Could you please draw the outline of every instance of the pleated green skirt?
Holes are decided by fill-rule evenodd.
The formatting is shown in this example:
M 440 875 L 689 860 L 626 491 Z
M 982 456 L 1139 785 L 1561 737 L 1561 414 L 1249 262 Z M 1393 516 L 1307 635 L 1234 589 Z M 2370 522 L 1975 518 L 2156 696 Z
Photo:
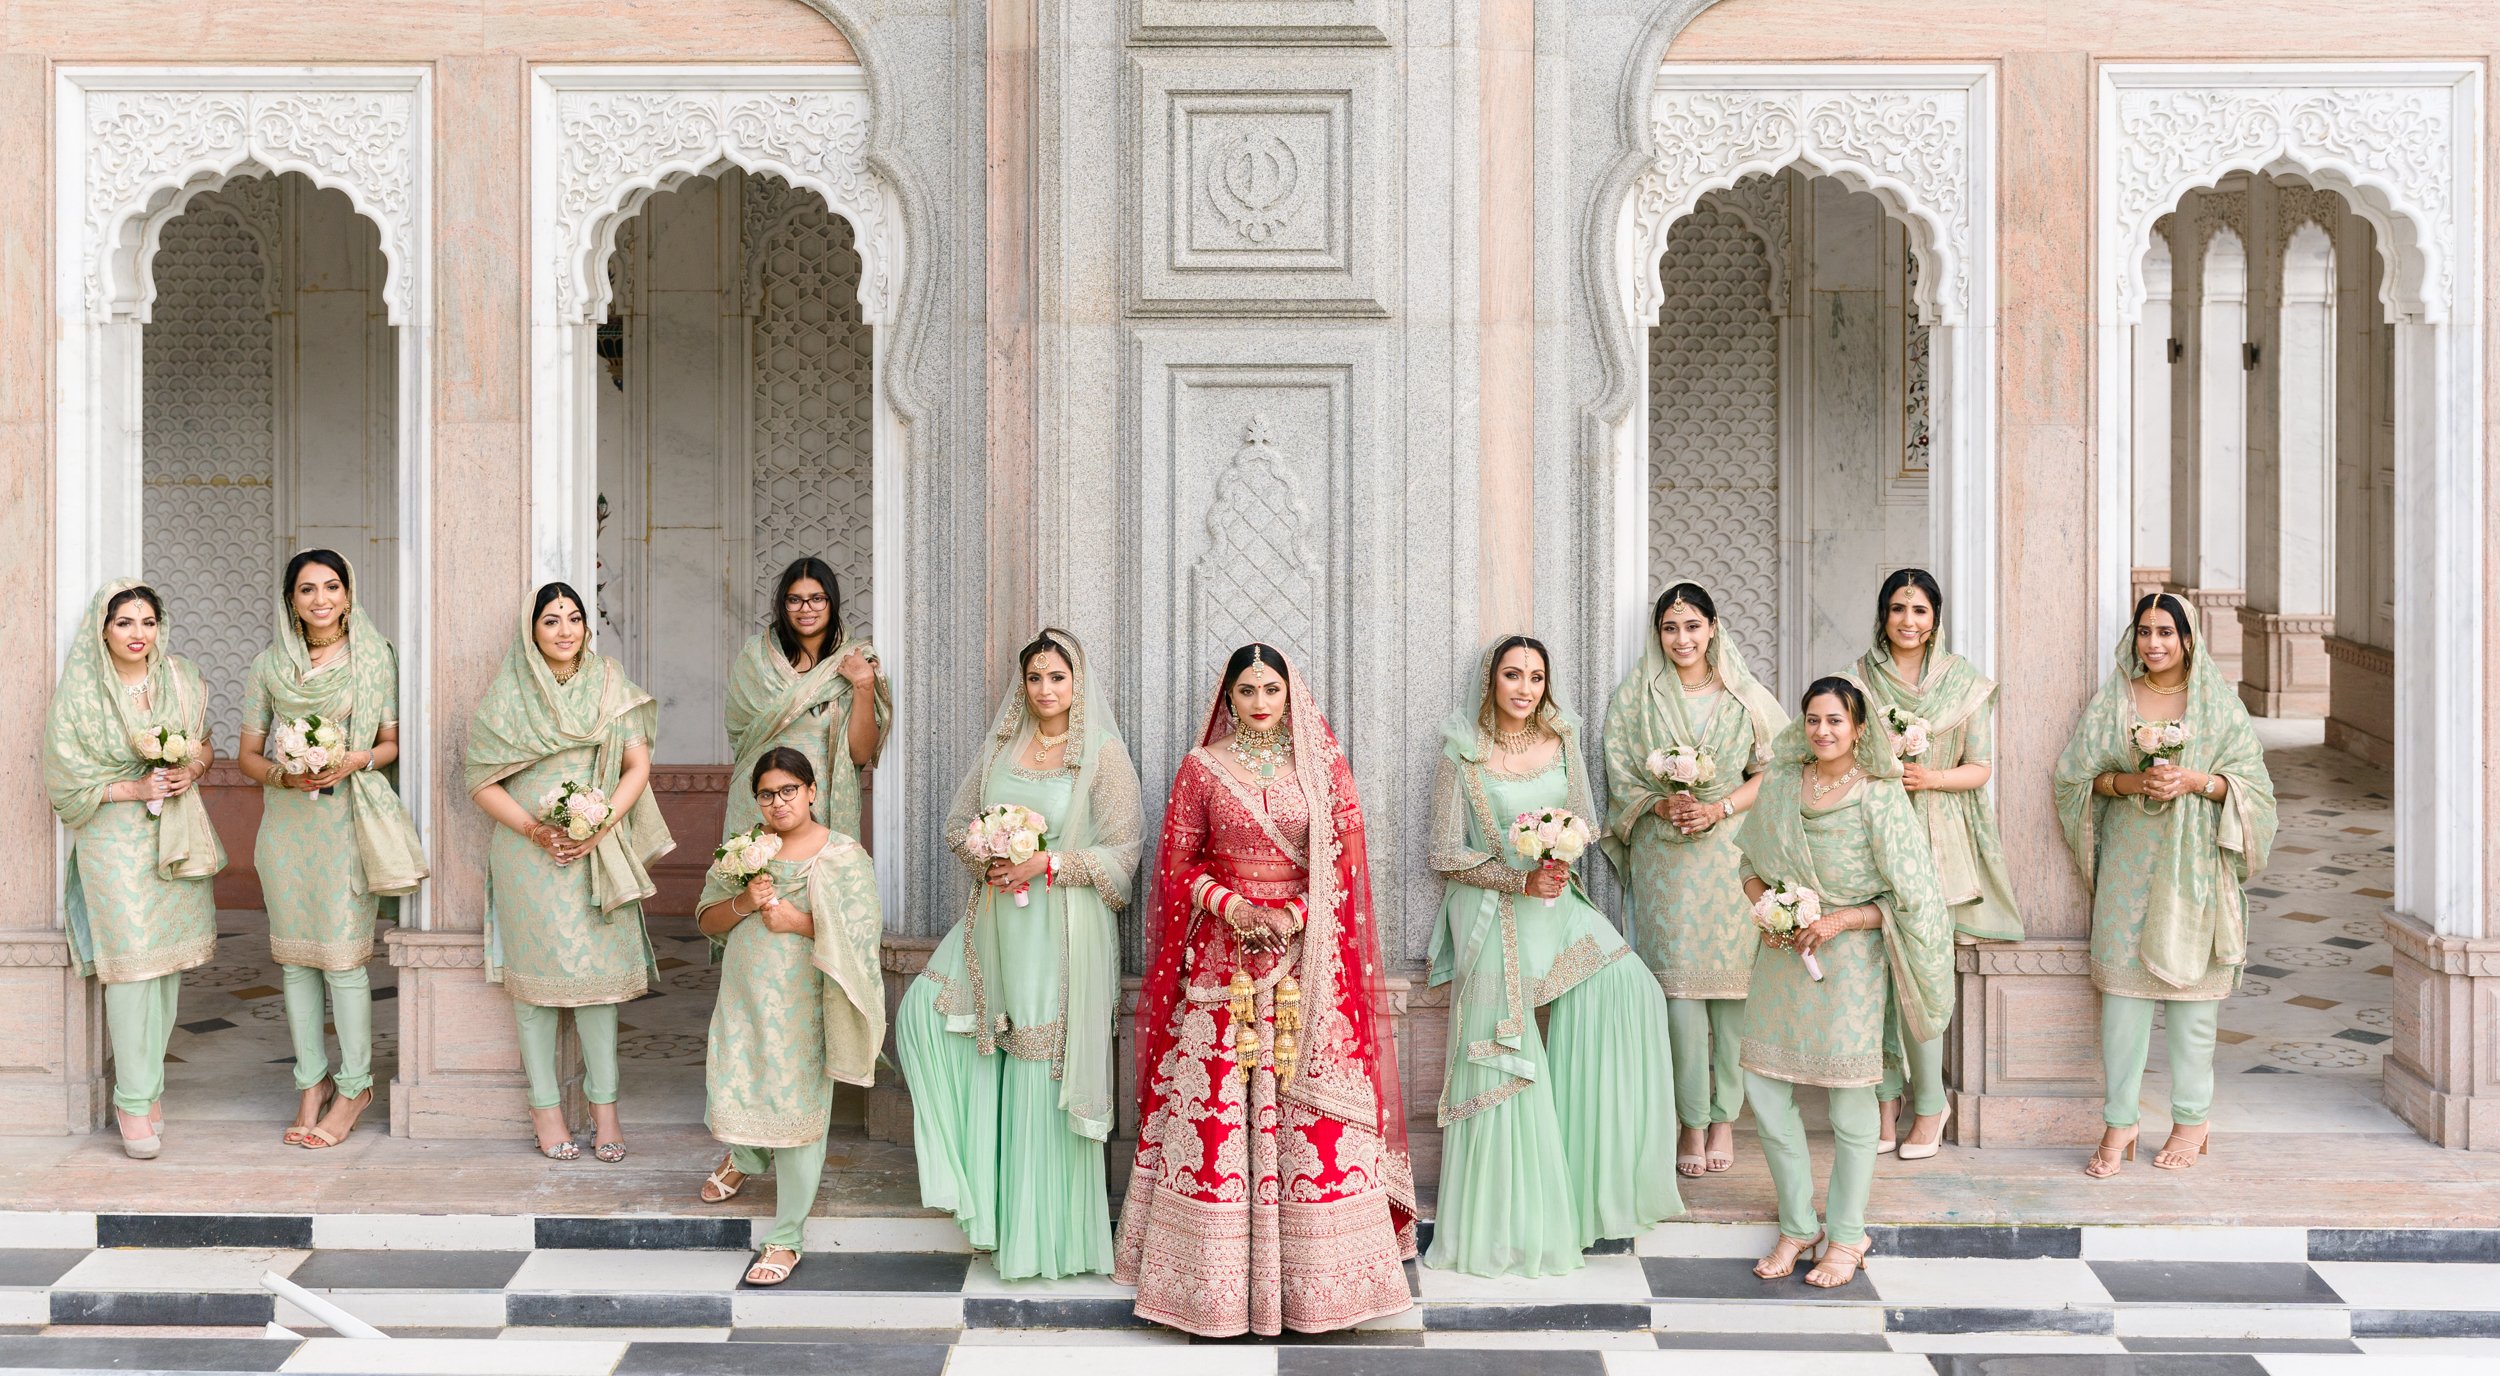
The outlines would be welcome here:
M 911 1095 L 916 1156 L 924 1206 L 951 1211 L 975 1250 L 993 1252 L 997 1271 L 1007 1279 L 1111 1272 L 1114 1264 L 1104 1145 L 1071 1131 L 1047 1062 L 1021 1060 L 1003 1053 L 979 1056 L 970 1037 L 948 1033 L 936 1008 L 937 986 L 924 978 L 913 982 L 896 1015 L 897 1048 Z
M 1446 1131 L 1435 1227 L 1426 1265 L 1481 1275 L 1559 1275 L 1582 1267 L 1584 1251 L 1599 1239 L 1636 1236 L 1685 1210 L 1671 1168 L 1676 1133 L 1666 1001 L 1648 971 L 1635 959 L 1616 959 L 1552 1001 L 1546 1035 L 1529 1030 L 1520 1053 L 1538 1069 L 1534 1081 L 1508 1098 L 1451 1125 Z M 1494 1089 L 1511 1078 L 1497 1070 L 1467 1062 L 1454 1075 L 1450 1098 L 1455 1104 Z M 1533 900 L 1522 900 L 1521 912 L 1535 915 Z

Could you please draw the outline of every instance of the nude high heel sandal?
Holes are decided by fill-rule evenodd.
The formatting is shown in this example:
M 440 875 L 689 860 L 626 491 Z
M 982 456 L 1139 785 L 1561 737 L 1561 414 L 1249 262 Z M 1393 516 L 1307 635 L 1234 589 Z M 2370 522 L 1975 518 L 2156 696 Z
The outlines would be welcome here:
M 2190 1125 L 2204 1129 L 2199 1136 L 2191 1141 L 2183 1136 L 2183 1127 L 2174 1124 L 2169 1137 L 2152 1161 L 2155 1168 L 2178 1171 L 2190 1169 L 2196 1165 L 2198 1157 L 2210 1155 L 2211 1144 L 2209 1124 Z
M 2089 1177 L 2099 1179 L 2111 1178 L 2121 1172 L 2121 1148 L 2124 1160 L 2131 1162 L 2135 1159 L 2139 1129 L 2134 1127 L 2123 1129 L 2127 1135 L 2121 1140 L 2112 1141 L 2112 1135 L 2122 1130 L 2117 1128 L 2105 1128 L 2104 1139 L 2082 1170 Z
M 1952 1106 L 1949 1100 L 1939 1117 L 1935 1142 L 1922 1143 L 1911 1140 L 1906 1134 L 1898 1143 L 1897 1155 L 1899 1159 L 1907 1161 L 1928 1159 L 1938 1155 L 1952 1117 Z M 1915 1119 L 1912 1127 L 1915 1132 Z

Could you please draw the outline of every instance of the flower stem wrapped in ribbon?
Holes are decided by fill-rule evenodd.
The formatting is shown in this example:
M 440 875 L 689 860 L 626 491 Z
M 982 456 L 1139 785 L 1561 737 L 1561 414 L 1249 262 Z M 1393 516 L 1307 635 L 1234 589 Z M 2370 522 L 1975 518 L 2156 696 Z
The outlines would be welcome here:
M 1651 753 L 1645 762 L 1649 772 L 1667 787 L 1669 793 L 1690 792 L 1714 783 L 1717 776 L 1716 761 L 1712 754 L 1696 746 L 1675 744 Z
M 1510 839 L 1513 848 L 1524 858 L 1539 864 L 1569 866 L 1577 861 L 1594 841 L 1594 831 L 1586 821 L 1570 811 L 1556 807 L 1522 812 L 1516 816 L 1511 828 Z M 1554 906 L 1558 899 L 1548 898 L 1543 901 L 1548 908 Z
M 141 729 L 132 735 L 131 743 L 136 754 L 153 770 L 164 770 L 185 767 L 198 756 L 198 743 L 182 732 L 166 726 L 157 725 Z M 163 799 L 150 799 L 144 806 L 150 816 L 162 816 Z
M 781 837 L 760 823 L 748 830 L 731 834 L 713 851 L 714 860 L 709 869 L 710 877 L 729 889 L 740 889 L 762 874 L 781 849 Z
M 1754 921 L 1769 943 L 1782 949 L 1796 950 L 1798 933 L 1821 919 L 1822 905 L 1819 894 L 1813 889 L 1783 883 L 1767 888 L 1751 908 Z M 1800 951 L 1801 960 L 1812 979 L 1819 982 L 1825 977 L 1811 951 Z
M 1021 864 L 1047 849 L 1048 822 L 1039 813 L 1017 804 L 1000 804 L 982 810 L 968 823 L 965 848 L 975 858 L 984 861 L 1005 860 L 1011 864 Z M 1017 907 L 1029 906 L 1029 884 L 1019 883 L 1011 890 Z
M 546 791 L 539 800 L 538 819 L 562 829 L 568 838 L 577 842 L 586 841 L 597 834 L 613 814 L 613 808 L 602 791 L 578 782 L 568 780 Z

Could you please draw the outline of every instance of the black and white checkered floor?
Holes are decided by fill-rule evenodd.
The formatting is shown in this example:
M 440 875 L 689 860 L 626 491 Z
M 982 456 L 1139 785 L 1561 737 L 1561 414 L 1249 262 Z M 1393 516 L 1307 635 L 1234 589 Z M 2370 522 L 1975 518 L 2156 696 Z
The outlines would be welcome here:
M 1229 1376 L 1391 1376 L 1504 1371 L 1659 1376 L 1701 1353 L 1738 1354 L 1750 1373 L 1955 1371 L 1984 1357 L 2023 1357 L 2023 1373 L 2315 1373 L 2397 1353 L 2500 1370 L 2500 1229 L 2394 1231 L 2216 1227 L 1880 1227 L 1868 1272 L 1835 1293 L 1755 1279 L 1747 1269 L 1769 1234 L 1755 1225 L 1671 1224 L 1593 1255 L 1582 1273 L 1548 1280 L 1488 1280 L 1416 1268 L 1417 1309 L 1349 1333 L 1271 1343 L 1202 1344 L 1134 1320 L 1125 1289 L 1102 1279 L 1006 1283 L 939 1220 L 813 1219 L 809 1255 L 789 1285 L 762 1291 L 743 1285 L 749 1219 L 19 1214 L 0 1216 L 0 1368 L 533 1373 L 812 1371 L 1038 1376 L 1061 1369 L 1100 1376 L 1169 1357 L 1142 1349 L 1190 1344 L 1192 1372 Z M 389 1341 L 342 1339 L 261 1283 L 275 1273 L 392 1335 Z

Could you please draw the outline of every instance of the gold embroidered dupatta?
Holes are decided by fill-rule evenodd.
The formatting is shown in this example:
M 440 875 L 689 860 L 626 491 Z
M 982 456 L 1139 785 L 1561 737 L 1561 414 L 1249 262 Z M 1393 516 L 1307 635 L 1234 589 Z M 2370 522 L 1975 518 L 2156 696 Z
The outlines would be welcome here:
M 1600 848 L 1617 874 L 1628 878 L 1633 829 L 1667 794 L 1646 763 L 1653 752 L 1679 745 L 1694 749 L 1706 748 L 1709 720 L 1693 721 L 1676 669 L 1666 655 L 1654 624 L 1647 631 L 1640 663 L 1615 689 L 1604 720 L 1604 750 L 1610 805 L 1600 837 Z M 1752 755 L 1744 761 L 1723 761 L 1716 781 L 1695 794 L 1704 802 L 1722 799 L 1768 762 L 1772 743 L 1788 720 L 1777 701 L 1752 673 L 1721 619 L 1716 626 L 1705 656 L 1731 706 L 1744 710 L 1752 723 Z M 1660 833 L 1673 844 L 1688 839 L 1671 826 Z
M 138 752 L 136 736 L 158 726 L 185 734 L 202 750 L 209 748 L 206 697 L 198 672 L 190 662 L 167 651 L 171 616 L 160 614 L 158 635 L 150 654 L 148 707 L 143 709 L 125 693 L 103 638 L 106 610 L 118 594 L 143 583 L 128 578 L 111 581 L 95 595 L 69 647 L 60 680 L 47 713 L 43 766 L 46 791 L 52 806 L 73 835 L 93 819 L 111 785 L 144 777 L 150 768 Z M 228 860 L 196 786 L 162 804 L 158 825 L 158 877 L 169 880 L 210 878 L 223 870 Z

